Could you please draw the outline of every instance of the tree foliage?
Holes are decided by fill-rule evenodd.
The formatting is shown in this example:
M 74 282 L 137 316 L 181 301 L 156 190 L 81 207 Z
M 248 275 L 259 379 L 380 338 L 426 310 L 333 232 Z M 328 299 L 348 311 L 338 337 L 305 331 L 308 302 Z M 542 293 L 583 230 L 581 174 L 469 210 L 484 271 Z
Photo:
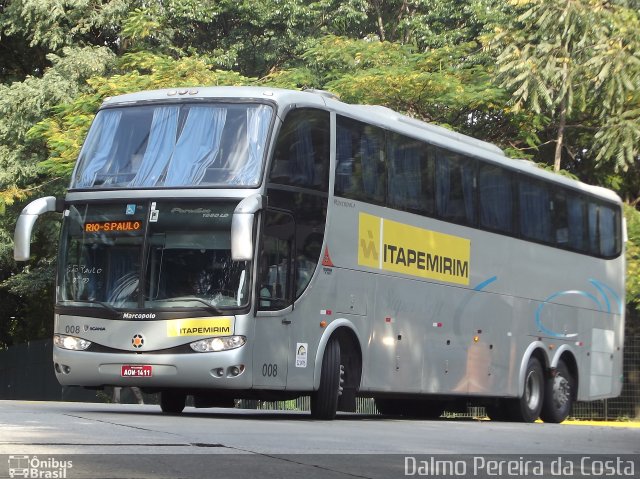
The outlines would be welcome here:
M 640 91 L 640 41 L 638 12 L 605 0 L 513 0 L 526 9 L 495 38 L 494 47 L 500 49 L 497 61 L 499 66 L 497 78 L 500 84 L 512 93 L 512 105 L 516 111 L 529 108 L 539 115 L 544 115 L 555 131 L 554 170 L 560 169 L 563 150 L 572 151 L 565 141 L 565 135 L 571 121 L 576 120 L 577 128 L 589 128 L 596 131 L 590 149 L 596 163 L 613 162 L 616 169 L 624 171 L 634 164 L 640 152 L 640 141 L 638 98 Z
M 113 55 L 108 49 L 97 47 L 78 48 L 68 47 L 63 49 L 60 55 L 49 54 L 48 59 L 52 64 L 41 77 L 30 76 L 21 82 L 15 82 L 10 85 L 0 85 L 0 136 L 3 140 L 0 144 L 0 197 L 5 204 L 10 204 L 15 198 L 23 199 L 31 192 L 54 179 L 50 177 L 43 177 L 38 169 L 38 162 L 46 160 L 49 151 L 40 143 L 32 141 L 28 134 L 32 127 L 52 114 L 55 109 L 81 94 L 87 88 L 86 79 L 105 73 L 113 60 Z

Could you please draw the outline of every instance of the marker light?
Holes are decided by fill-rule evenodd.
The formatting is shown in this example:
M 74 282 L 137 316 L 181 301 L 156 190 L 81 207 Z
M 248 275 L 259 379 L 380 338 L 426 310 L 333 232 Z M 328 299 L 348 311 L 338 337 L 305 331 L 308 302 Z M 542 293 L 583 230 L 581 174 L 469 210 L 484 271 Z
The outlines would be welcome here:
M 194 342 L 190 344 L 192 349 L 197 352 L 216 352 L 234 349 L 241 347 L 246 343 L 246 337 L 242 336 L 228 336 L 226 337 L 222 337 L 210 338 Z
M 53 340 L 55 345 L 60 348 L 64 349 L 73 350 L 86 350 L 92 343 L 84 339 L 71 336 L 64 335 L 54 334 Z

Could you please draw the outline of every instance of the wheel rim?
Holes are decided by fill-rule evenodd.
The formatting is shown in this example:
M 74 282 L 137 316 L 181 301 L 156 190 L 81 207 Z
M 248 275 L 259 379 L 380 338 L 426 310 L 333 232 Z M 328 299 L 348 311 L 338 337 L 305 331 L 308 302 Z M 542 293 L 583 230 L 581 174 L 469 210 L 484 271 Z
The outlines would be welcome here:
M 541 382 L 538 376 L 535 371 L 530 371 L 526 378 L 524 395 L 525 401 L 529 410 L 535 411 L 540 403 L 542 391 Z
M 561 375 L 557 375 L 554 379 L 553 384 L 553 400 L 554 404 L 557 409 L 562 409 L 570 400 L 571 390 L 571 386 L 569 382 L 566 378 Z

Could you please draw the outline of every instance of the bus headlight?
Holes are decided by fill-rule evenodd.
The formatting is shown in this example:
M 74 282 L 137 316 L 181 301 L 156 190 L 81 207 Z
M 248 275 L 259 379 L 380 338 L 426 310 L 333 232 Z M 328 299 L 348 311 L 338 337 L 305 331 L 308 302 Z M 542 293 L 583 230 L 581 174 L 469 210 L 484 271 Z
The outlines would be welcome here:
M 215 352 L 229 350 L 243 346 L 246 342 L 246 337 L 242 336 L 228 336 L 226 337 L 219 337 L 206 339 L 197 341 L 190 344 L 192 349 L 197 352 Z
M 64 335 L 54 334 L 53 339 L 54 345 L 63 349 L 74 350 L 86 350 L 92 343 L 84 339 L 76 337 Z

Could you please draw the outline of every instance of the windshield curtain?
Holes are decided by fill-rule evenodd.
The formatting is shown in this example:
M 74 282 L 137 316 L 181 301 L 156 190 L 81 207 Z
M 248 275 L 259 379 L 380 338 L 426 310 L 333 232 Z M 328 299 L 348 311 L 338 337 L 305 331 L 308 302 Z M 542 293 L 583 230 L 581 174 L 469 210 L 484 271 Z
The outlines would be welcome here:
M 72 205 L 65 216 L 58 282 L 58 300 L 62 305 L 91 306 L 121 309 L 155 308 L 160 309 L 181 307 L 214 309 L 243 307 L 249 303 L 249 263 L 231 261 L 230 230 L 231 220 L 235 204 L 217 203 L 153 202 L 138 202 L 119 205 Z
M 87 137 L 79 158 L 77 170 L 72 181 L 72 188 L 186 187 L 193 186 L 258 186 L 273 112 L 271 106 L 255 104 L 211 104 L 201 105 L 186 104 L 178 105 L 130 106 L 99 111 Z

